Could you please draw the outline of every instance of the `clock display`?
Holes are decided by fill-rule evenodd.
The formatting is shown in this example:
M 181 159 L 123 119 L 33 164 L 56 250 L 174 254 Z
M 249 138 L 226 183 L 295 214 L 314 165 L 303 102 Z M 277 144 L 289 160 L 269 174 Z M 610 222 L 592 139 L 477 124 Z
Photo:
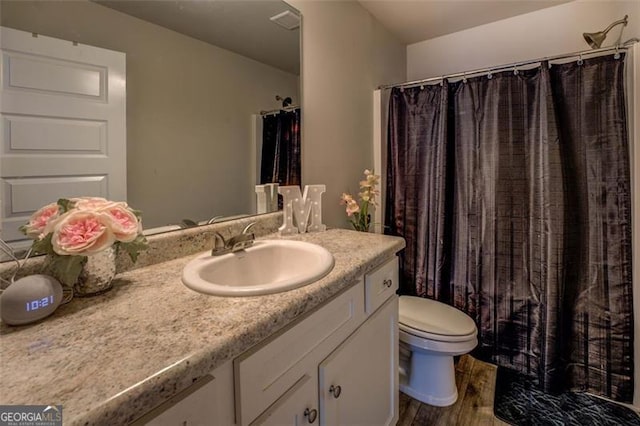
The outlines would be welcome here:
M 51 295 L 46 297 L 26 302 L 26 311 L 29 312 L 44 308 L 54 303 L 54 297 L 55 296 Z

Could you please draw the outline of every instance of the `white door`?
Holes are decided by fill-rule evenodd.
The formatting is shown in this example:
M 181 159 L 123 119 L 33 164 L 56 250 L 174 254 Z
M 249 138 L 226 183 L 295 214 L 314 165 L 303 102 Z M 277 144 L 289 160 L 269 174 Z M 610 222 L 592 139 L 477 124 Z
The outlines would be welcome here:
M 126 91 L 125 54 L 3 27 L 0 34 L 1 70 L 0 103 L 0 235 L 6 241 L 17 241 L 24 238 L 18 229 L 38 207 L 64 197 L 99 196 L 115 200 L 126 200 Z
M 397 420 L 398 371 L 397 344 L 397 297 L 394 296 L 352 335 L 319 365 L 319 384 L 320 424 L 329 426 L 350 425 L 375 426 L 394 425 Z

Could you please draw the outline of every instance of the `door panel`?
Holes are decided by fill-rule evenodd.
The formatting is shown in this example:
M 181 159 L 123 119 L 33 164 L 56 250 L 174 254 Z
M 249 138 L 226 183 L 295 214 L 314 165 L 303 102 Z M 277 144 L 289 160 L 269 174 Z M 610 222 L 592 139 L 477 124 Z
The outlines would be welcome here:
M 47 152 L 53 154 L 60 150 L 63 155 L 69 151 L 78 153 L 92 153 L 106 156 L 106 149 L 107 123 L 103 121 L 79 120 L 64 118 L 56 118 L 33 116 L 13 116 L 5 113 L 4 117 L 5 135 L 7 146 L 7 153 L 12 154 L 22 153 L 27 154 L 31 151 Z
M 1 237 L 6 241 L 24 240 L 18 229 L 37 208 L 61 198 L 81 196 L 99 196 L 115 200 L 126 200 L 126 82 L 124 53 L 83 45 L 3 27 L 1 31 L 2 81 L 0 87 L 0 224 Z
M 22 54 L 8 51 L 3 53 L 3 60 L 6 64 L 5 69 L 8 73 L 6 80 L 6 88 L 16 90 L 34 90 L 49 94 L 82 97 L 92 97 L 104 100 L 105 96 L 104 90 L 107 71 L 104 67 L 94 66 L 67 61 L 58 60 L 37 55 Z

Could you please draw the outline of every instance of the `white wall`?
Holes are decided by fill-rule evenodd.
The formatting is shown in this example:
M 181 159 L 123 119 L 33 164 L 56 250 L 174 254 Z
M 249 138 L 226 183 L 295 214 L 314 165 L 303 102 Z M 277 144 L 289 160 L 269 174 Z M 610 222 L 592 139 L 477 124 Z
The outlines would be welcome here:
M 628 0 L 626 1 L 578 1 L 567 3 L 432 39 L 407 46 L 407 76 L 409 80 L 439 76 L 445 74 L 459 72 L 503 64 L 590 49 L 582 37 L 582 32 L 594 32 L 602 30 L 613 21 L 623 18 L 625 14 L 629 14 L 629 22 L 623 33 L 623 41 L 633 37 L 640 37 L 640 0 Z M 609 32 L 604 45 L 613 44 L 618 37 L 620 25 Z
M 373 90 L 379 85 L 406 80 L 406 61 L 405 46 L 391 35 L 363 8 L 356 2 L 340 1 L 322 2 L 318 1 L 288 0 L 290 4 L 300 10 L 303 16 L 302 99 L 303 123 L 303 143 L 302 150 L 303 184 L 326 184 L 328 190 L 323 196 L 323 216 L 325 224 L 335 227 L 348 227 L 343 207 L 339 205 L 340 193 L 347 191 L 357 194 L 364 169 L 373 167 L 372 139 L 373 135 Z

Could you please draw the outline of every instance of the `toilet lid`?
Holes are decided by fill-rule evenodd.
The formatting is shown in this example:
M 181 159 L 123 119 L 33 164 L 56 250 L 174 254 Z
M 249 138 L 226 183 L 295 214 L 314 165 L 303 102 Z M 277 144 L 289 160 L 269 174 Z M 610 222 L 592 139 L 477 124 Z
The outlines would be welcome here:
M 401 296 L 399 299 L 399 322 L 418 331 L 423 331 L 430 334 L 445 336 L 467 336 L 476 333 L 477 329 L 473 320 L 463 312 L 451 306 L 433 300 L 411 296 Z

